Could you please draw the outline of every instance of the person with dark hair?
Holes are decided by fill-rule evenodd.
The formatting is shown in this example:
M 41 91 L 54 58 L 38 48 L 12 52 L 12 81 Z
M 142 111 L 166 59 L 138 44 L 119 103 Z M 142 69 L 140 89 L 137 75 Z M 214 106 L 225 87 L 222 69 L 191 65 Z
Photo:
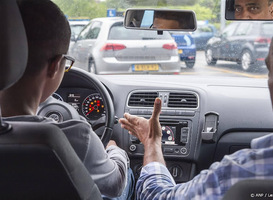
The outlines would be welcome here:
M 269 19 L 273 19 L 273 1 L 271 0 L 235 0 L 234 7 L 234 13 L 235 19 L 262 19 L 264 20 Z
M 130 199 L 132 192 L 133 182 L 129 180 L 127 185 L 127 175 L 129 175 L 129 160 L 125 151 L 118 147 L 114 141 L 110 141 L 106 149 L 106 151 L 98 136 L 92 130 L 91 126 L 86 121 L 80 120 L 71 120 L 60 123 L 53 122 L 54 120 L 36 115 L 39 104 L 46 100 L 59 87 L 65 72 L 69 70 L 72 66 L 74 59 L 67 55 L 71 33 L 69 24 L 65 16 L 59 8 L 50 0 L 17 0 L 26 32 L 29 51 L 27 67 L 21 79 L 11 87 L 5 90 L 0 92 L 0 99 L 3 116 L 5 120 L 12 121 L 28 121 L 46 123 L 54 123 L 64 132 L 75 151 L 84 164 L 103 195 L 113 198 L 122 195 L 120 199 Z M 65 69 L 65 62 L 70 62 L 70 68 Z
M 161 101 L 158 97 L 154 103 L 154 110 L 150 119 L 147 119 L 125 113 L 123 118 L 120 119 L 121 127 L 127 129 L 129 133 L 137 137 L 142 143 L 144 147 L 144 152 L 143 165 L 140 176 L 136 185 L 136 199 L 162 200 L 173 199 L 222 199 L 226 192 L 237 182 L 249 179 L 258 179 L 262 180 L 269 179 L 273 180 L 273 134 L 269 134 L 251 141 L 251 148 L 240 150 L 231 155 L 227 155 L 219 162 L 213 163 L 208 170 L 201 171 L 199 175 L 195 176 L 192 180 L 184 183 L 176 184 L 166 165 L 163 155 L 162 148 L 162 131 L 159 119 L 161 108 Z M 266 59 L 266 64 L 269 71 L 268 85 L 271 97 L 271 102 L 273 107 L 273 38 L 272 40 L 269 53 Z

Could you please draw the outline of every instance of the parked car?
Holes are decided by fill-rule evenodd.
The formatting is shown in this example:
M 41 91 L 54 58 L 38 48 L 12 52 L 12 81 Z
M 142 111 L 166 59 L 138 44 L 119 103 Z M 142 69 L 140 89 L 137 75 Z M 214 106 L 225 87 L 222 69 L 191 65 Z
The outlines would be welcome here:
M 73 19 L 75 20 L 70 19 L 69 22 L 71 30 L 71 38 L 75 40 L 81 31 L 90 21 L 91 20 L 83 19 Z
M 68 53 L 68 55 L 71 50 L 71 48 L 74 44 L 79 34 L 82 30 L 90 21 L 91 20 L 82 20 L 70 19 L 69 22 L 71 30 L 71 37 Z
M 196 47 L 194 39 L 191 35 L 191 34 L 183 32 L 171 32 L 171 34 L 175 41 L 176 41 L 179 55 L 181 61 L 184 61 L 187 67 L 189 68 L 193 68 L 195 64 L 196 54 Z
M 234 22 L 229 25 L 224 29 L 223 33 L 217 36 L 210 39 L 207 44 L 206 48 L 205 53 L 207 64 L 211 65 L 215 65 L 218 60 L 224 60 L 237 62 L 241 66 L 244 71 L 253 71 L 255 68 L 265 64 L 265 58 L 268 53 L 268 48 L 271 41 L 273 26 L 273 22 L 258 22 L 249 21 L 245 22 Z
M 70 53 L 76 60 L 75 64 L 76 66 L 87 70 L 92 73 L 103 74 L 115 73 L 162 72 L 174 73 L 180 71 L 180 67 L 177 46 L 169 32 L 165 31 L 162 35 L 158 35 L 156 31 L 149 31 L 149 35 L 146 30 L 139 30 L 125 29 L 123 26 L 123 17 L 112 17 L 110 18 L 97 18 L 92 20 L 84 29 L 80 34 L 74 44 L 71 48 Z
M 195 41 L 196 49 L 201 50 L 205 49 L 207 43 L 210 38 L 214 37 L 217 32 L 217 30 L 214 25 L 207 23 L 209 22 L 198 21 L 197 24 L 197 29 L 196 31 L 192 33 L 192 37 L 193 37 Z

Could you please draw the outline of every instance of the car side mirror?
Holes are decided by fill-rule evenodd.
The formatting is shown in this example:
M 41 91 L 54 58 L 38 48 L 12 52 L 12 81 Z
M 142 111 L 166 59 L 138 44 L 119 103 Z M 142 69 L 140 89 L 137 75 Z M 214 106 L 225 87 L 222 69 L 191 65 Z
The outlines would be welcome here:
M 172 31 L 172 30 L 179 31 L 183 31 L 192 32 L 196 30 L 197 26 L 195 13 L 190 10 L 182 10 L 160 9 L 128 9 L 125 14 L 124 23 L 124 27 L 128 29 L 137 29 L 154 30 L 161 31 L 165 30 Z

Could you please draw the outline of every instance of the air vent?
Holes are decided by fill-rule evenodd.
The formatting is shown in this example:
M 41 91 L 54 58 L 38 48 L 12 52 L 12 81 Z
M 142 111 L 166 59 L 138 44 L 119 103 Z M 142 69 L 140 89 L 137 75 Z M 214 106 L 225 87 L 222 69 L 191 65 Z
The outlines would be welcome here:
M 179 108 L 196 108 L 198 107 L 198 103 L 197 96 L 195 94 L 189 93 L 170 93 L 169 97 L 168 106 L 168 107 Z
M 128 101 L 129 106 L 146 107 L 153 107 L 155 98 L 159 97 L 157 92 L 136 92 L 138 93 L 134 93 L 130 96 L 129 103 Z

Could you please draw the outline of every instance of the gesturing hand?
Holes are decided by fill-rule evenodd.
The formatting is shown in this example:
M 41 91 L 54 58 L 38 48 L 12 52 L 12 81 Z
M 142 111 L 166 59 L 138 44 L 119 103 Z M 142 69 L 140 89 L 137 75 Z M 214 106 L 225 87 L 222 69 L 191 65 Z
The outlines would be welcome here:
M 121 123 L 121 127 L 126 129 L 130 132 L 129 133 L 137 137 L 143 144 L 145 146 L 155 142 L 161 142 L 161 127 L 159 121 L 159 117 L 161 110 L 161 101 L 158 97 L 155 101 L 154 106 L 154 110 L 152 115 L 150 119 L 148 120 L 142 117 L 131 115 L 127 113 L 124 114 L 124 118 L 122 118 L 118 121 Z
M 148 120 L 142 117 L 131 115 L 127 113 L 124 114 L 124 118 L 121 118 L 119 121 L 121 125 L 121 127 L 126 129 L 130 132 L 129 133 L 137 137 L 143 143 L 145 150 L 144 161 L 144 165 L 148 163 L 153 161 L 157 161 L 163 163 L 164 163 L 164 160 L 162 154 L 161 147 L 161 143 L 162 133 L 161 126 L 159 122 L 159 117 L 161 110 L 161 100 L 158 98 L 156 98 L 154 104 L 154 108 L 153 113 L 150 119 Z

